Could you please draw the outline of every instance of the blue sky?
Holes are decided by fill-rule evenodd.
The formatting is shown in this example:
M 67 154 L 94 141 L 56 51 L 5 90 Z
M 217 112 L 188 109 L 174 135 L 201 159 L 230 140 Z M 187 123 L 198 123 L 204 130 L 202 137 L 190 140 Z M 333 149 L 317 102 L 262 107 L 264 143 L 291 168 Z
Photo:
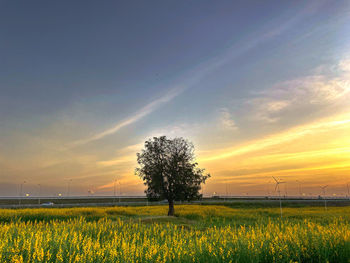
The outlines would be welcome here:
M 349 106 L 346 99 L 349 91 L 348 65 L 350 41 L 350 9 L 347 1 L 166 1 L 56 1 L 0 1 L 0 93 L 0 180 L 6 186 L 1 189 L 4 195 L 16 194 L 19 183 L 26 179 L 28 191 L 34 191 L 36 183 L 44 184 L 48 192 L 61 193 L 70 179 L 77 183 L 71 187 L 76 194 L 84 194 L 87 188 L 93 188 L 96 194 L 109 194 L 111 182 L 116 178 L 125 184 L 125 193 L 135 194 L 142 193 L 142 182 L 132 173 L 135 166 L 135 153 L 141 149 L 143 140 L 156 135 L 184 136 L 195 143 L 199 159 L 209 159 L 223 151 L 335 116 L 346 113 Z M 257 194 L 258 189 L 271 175 L 253 176 L 248 183 L 241 181 L 240 167 L 227 167 L 221 163 L 214 164 L 202 162 L 213 175 L 208 185 L 209 192 L 221 190 L 226 182 Z M 281 172 L 283 164 L 270 165 L 268 171 Z M 266 156 L 271 153 L 267 150 L 259 154 Z M 338 190 L 343 181 L 333 186 Z M 301 169 L 305 164 L 293 163 Z

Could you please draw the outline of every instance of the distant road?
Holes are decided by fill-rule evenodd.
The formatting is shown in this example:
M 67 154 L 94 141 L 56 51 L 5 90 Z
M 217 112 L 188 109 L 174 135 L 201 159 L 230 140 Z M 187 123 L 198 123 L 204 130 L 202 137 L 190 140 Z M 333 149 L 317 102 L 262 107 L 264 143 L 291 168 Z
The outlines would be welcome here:
M 92 196 L 74 196 L 70 197 L 21 197 L 0 197 L 0 208 L 27 208 L 50 207 L 83 207 L 106 206 L 135 206 L 158 205 L 167 205 L 166 201 L 147 202 L 147 199 L 143 196 Z M 249 196 L 235 196 L 223 197 L 217 196 L 215 197 L 206 197 L 199 201 L 185 202 L 187 204 L 218 204 L 234 206 L 260 206 L 264 207 L 277 206 L 279 205 L 279 197 Z M 317 198 L 308 198 L 286 197 L 281 199 L 284 206 L 324 206 L 324 200 Z M 350 206 L 350 198 L 326 198 L 327 206 Z M 179 205 L 181 202 L 177 202 Z

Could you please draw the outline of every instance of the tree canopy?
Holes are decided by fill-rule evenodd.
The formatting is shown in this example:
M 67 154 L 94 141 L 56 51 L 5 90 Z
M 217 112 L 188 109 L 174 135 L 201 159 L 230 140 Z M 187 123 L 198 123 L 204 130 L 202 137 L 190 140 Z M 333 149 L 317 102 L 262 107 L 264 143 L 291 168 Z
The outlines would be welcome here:
M 174 215 L 174 201 L 188 201 L 202 198 L 199 192 L 201 188 L 201 184 L 205 182 L 211 175 L 205 173 L 205 169 L 198 168 L 198 164 L 195 160 L 194 147 L 192 143 L 182 138 L 169 139 L 165 136 L 160 136 L 146 141 L 144 147 L 140 153 L 137 153 L 137 161 L 139 165 L 135 172 L 138 176 L 142 178 L 147 188 L 145 192 L 147 196 L 150 200 L 168 200 L 169 206 L 169 210 L 168 215 Z

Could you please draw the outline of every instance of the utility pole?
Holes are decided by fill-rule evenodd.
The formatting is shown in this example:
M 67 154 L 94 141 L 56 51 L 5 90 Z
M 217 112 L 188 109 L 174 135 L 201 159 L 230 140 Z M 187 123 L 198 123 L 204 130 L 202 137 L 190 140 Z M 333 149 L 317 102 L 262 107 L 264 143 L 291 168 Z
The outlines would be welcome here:
M 22 181 L 24 182 L 20 184 L 20 192 L 19 205 L 21 205 L 22 198 L 23 194 L 23 185 L 24 183 L 25 185 L 26 181 Z
M 288 196 L 287 187 L 287 183 L 285 183 L 285 200 Z
M 70 197 L 70 190 L 72 179 L 70 179 L 68 180 L 67 191 L 67 197 Z
M 39 190 L 38 199 L 38 203 L 40 206 L 41 200 L 40 201 L 41 196 L 41 184 L 38 184 Z
M 121 187 L 121 183 L 119 180 L 119 204 L 121 201 L 121 193 L 122 195 Z
M 113 198 L 114 196 L 113 200 L 113 203 L 115 203 L 116 199 L 116 185 L 117 179 L 115 179 L 114 182 L 114 191 Z
M 327 202 L 326 197 L 326 188 L 329 186 L 327 185 L 322 187 L 321 185 L 322 192 L 323 190 L 324 200 L 325 206 L 325 210 L 327 210 L 327 204 L 326 200 Z
M 299 193 L 299 197 L 302 197 L 301 182 L 297 180 L 296 182 L 298 183 Z

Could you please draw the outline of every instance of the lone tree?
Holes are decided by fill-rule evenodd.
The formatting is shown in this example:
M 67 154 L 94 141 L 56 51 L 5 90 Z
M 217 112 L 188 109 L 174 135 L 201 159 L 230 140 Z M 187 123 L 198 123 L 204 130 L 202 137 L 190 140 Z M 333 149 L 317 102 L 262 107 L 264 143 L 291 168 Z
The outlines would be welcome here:
M 169 139 L 165 136 L 155 137 L 145 142 L 144 148 L 141 153 L 137 153 L 137 161 L 139 166 L 135 171 L 136 175 L 142 178 L 147 188 L 145 192 L 149 200 L 168 200 L 169 206 L 168 216 L 174 216 L 174 201 L 180 201 L 200 199 L 202 195 L 198 193 L 201 188 L 201 183 L 205 183 L 206 179 L 211 176 L 204 173 L 204 169 L 200 169 L 195 161 L 194 148 L 193 144 L 182 138 Z

